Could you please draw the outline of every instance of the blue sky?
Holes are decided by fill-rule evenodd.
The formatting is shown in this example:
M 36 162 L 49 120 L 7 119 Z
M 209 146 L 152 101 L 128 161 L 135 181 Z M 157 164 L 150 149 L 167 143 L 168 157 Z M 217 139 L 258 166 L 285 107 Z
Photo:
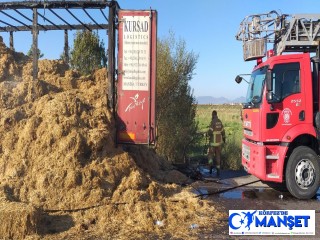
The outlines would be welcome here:
M 177 38 L 181 38 L 185 40 L 189 51 L 193 51 L 199 55 L 199 58 L 193 79 L 190 83 L 196 97 L 202 96 L 225 97 L 231 99 L 246 95 L 247 84 L 244 82 L 239 85 L 234 82 L 235 76 L 240 73 L 250 73 L 255 63 L 254 61 L 248 62 L 243 62 L 242 43 L 234 39 L 235 35 L 238 30 L 240 23 L 245 16 L 258 13 L 265 13 L 275 10 L 281 13 L 293 14 L 298 13 L 320 13 L 320 0 L 314 0 L 241 0 L 199 0 L 195 1 L 185 0 L 119 0 L 118 3 L 122 9 L 154 9 L 158 11 L 158 38 L 168 37 L 169 31 L 173 31 Z M 39 48 L 46 58 L 52 59 L 59 58 L 63 48 L 63 32 L 56 31 L 41 33 L 39 37 Z M 31 45 L 32 37 L 31 33 L 15 33 L 15 47 L 17 51 L 27 52 Z M 8 43 L 8 34 L 0 34 L 3 36 L 5 43 Z M 72 42 L 73 32 L 70 36 L 70 45 Z

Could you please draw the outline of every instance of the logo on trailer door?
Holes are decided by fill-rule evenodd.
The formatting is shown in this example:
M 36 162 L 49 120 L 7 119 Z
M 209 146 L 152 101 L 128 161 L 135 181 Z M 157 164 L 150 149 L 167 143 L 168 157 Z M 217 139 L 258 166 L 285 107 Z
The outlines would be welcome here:
M 132 102 L 126 107 L 125 112 L 129 111 L 129 112 L 137 107 L 141 106 L 141 110 L 143 110 L 143 107 L 145 102 L 145 98 L 144 97 L 141 101 L 139 98 L 139 94 L 137 93 L 134 97 L 130 97 L 132 100 Z
M 292 113 L 290 109 L 289 108 L 285 108 L 282 112 L 283 119 L 284 123 L 283 125 L 291 125 L 290 120 L 291 122 L 291 117 Z

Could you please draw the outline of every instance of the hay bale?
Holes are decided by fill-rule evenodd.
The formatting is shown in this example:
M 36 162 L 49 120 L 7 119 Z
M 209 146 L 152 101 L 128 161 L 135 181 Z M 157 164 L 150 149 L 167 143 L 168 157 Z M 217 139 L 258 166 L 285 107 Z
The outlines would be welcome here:
M 37 233 L 37 227 L 40 222 L 41 215 L 39 210 L 30 205 L 22 203 L 14 202 L 6 202 L 0 202 L 0 219 L 2 220 L 0 226 L 0 239 L 24 239 L 27 235 L 31 235 Z

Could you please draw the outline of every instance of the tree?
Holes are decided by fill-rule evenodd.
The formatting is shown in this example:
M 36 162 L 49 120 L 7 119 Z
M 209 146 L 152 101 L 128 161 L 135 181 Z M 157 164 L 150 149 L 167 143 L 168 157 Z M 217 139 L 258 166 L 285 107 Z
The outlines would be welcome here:
M 106 60 L 107 62 L 105 51 L 104 42 L 100 40 L 98 34 L 90 31 L 85 30 L 83 31 L 77 31 L 74 41 L 74 45 L 71 51 L 70 62 L 72 68 L 78 70 L 82 74 L 86 75 L 87 74 L 91 74 L 92 70 L 106 66 Z
M 28 52 L 27 51 L 27 56 L 31 58 L 33 58 L 33 45 L 31 45 L 31 46 Z M 39 48 L 37 52 L 38 52 L 38 59 L 42 58 L 44 56 L 43 52 L 42 54 Z
M 174 162 L 179 162 L 183 161 L 188 148 L 192 143 L 197 131 L 197 124 L 195 120 L 196 112 L 196 108 L 195 99 L 188 82 L 192 79 L 198 58 L 198 55 L 192 52 L 188 52 L 186 48 L 186 44 L 184 40 L 176 41 L 172 32 L 169 37 L 158 41 L 157 54 L 157 76 L 156 105 L 157 113 L 156 117 L 157 123 L 157 134 L 158 136 L 156 149 L 158 153 L 165 156 L 170 160 Z

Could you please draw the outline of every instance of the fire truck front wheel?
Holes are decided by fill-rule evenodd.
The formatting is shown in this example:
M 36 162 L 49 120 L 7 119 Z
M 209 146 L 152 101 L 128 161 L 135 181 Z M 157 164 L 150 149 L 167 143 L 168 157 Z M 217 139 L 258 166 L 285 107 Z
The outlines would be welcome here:
M 300 146 L 295 148 L 289 158 L 286 169 L 286 184 L 289 191 L 292 195 L 299 199 L 309 199 L 314 197 L 319 187 L 320 181 L 320 171 L 319 160 L 317 155 L 311 148 L 304 146 Z

